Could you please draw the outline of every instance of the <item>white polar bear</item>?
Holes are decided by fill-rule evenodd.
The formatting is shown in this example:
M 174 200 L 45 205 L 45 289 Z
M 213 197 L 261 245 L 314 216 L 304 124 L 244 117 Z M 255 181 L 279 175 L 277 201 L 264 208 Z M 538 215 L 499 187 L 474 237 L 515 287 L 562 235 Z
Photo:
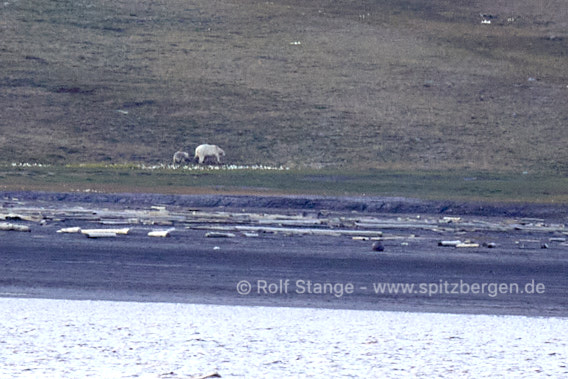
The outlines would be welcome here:
M 200 164 L 204 162 L 207 157 L 216 157 L 217 163 L 221 163 L 220 156 L 225 156 L 225 152 L 221 148 L 216 145 L 203 144 L 198 146 L 195 150 L 195 155 L 194 159 L 199 159 Z
M 180 163 L 184 161 L 189 161 L 190 159 L 189 153 L 181 151 L 178 151 L 174 154 L 173 159 L 173 163 L 174 167 L 177 163 Z

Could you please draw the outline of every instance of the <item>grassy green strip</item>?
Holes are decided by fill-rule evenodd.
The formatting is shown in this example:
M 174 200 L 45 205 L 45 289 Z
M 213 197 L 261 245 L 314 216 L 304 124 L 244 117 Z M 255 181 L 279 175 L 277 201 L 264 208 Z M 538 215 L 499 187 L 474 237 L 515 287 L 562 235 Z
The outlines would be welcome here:
M 124 192 L 189 193 L 201 192 L 252 193 L 263 193 L 368 196 L 399 196 L 426 199 L 438 199 L 552 203 L 568 203 L 568 178 L 525 173 L 468 172 L 460 171 L 412 171 L 378 170 L 347 171 L 333 170 L 277 170 L 253 168 L 230 169 L 224 168 L 203 169 L 142 168 L 137 165 L 112 165 L 89 164 L 70 166 L 0 166 L 0 189 L 11 190 L 85 191 Z

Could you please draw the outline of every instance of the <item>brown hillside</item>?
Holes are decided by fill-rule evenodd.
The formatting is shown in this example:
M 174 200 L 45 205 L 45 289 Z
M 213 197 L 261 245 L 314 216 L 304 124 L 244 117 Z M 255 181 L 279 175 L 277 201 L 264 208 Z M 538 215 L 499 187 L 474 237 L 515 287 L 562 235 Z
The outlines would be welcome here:
M 304 165 L 315 167 L 337 166 L 348 168 L 389 167 L 428 169 L 458 168 L 568 172 L 568 9 L 565 0 L 535 1 L 388 0 L 382 1 L 276 1 L 100 0 L 22 1 L 8 0 L 0 9 L 0 162 L 70 163 L 75 162 L 169 162 L 175 149 L 191 150 L 201 142 L 217 143 L 225 149 L 229 163 Z

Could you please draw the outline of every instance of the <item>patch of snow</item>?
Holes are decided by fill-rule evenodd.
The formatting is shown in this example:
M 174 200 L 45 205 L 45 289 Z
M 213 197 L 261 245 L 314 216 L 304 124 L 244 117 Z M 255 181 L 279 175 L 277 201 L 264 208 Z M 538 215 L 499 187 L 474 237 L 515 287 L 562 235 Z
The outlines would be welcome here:
M 36 163 L 18 162 L 12 162 L 11 165 L 13 167 L 25 167 L 29 168 L 30 167 L 51 167 L 51 165 L 49 164 Z
M 119 378 L 137 377 L 154 378 L 187 377 L 217 372 L 224 378 L 239 377 L 336 377 L 343 376 L 366 377 L 530 377 L 541 376 L 566 377 L 568 373 L 568 318 L 535 318 L 515 316 L 463 315 L 293 308 L 229 306 L 184 304 L 0 298 L 0 377 L 21 378 L 51 377 L 64 378 L 92 377 Z

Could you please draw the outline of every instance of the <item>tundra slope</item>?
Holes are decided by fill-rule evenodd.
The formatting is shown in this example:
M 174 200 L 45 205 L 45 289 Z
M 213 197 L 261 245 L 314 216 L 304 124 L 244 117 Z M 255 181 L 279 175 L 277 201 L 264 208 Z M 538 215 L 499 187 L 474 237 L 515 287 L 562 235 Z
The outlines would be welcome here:
M 567 107 L 568 47 L 565 0 L 507 2 L 434 0 L 380 1 L 297 1 L 262 2 L 249 0 L 95 1 L 90 2 L 29 0 L 12 2 L 2 8 L 2 27 L 0 95 L 0 161 L 52 163 L 100 162 L 170 162 L 172 146 L 193 146 L 199 141 L 214 141 L 231 152 L 231 163 L 320 167 L 375 168 L 503 170 L 566 173 L 568 161 Z M 480 12 L 492 16 L 490 25 L 481 24 Z

